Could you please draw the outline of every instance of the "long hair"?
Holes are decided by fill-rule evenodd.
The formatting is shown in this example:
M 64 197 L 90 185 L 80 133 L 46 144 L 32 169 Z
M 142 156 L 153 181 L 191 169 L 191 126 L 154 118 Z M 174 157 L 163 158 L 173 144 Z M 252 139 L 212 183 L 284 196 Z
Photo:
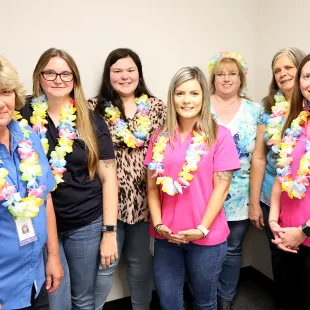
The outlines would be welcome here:
M 16 97 L 15 98 L 15 110 L 19 110 L 24 106 L 25 100 L 25 95 L 26 91 L 23 85 L 19 82 L 19 78 L 18 74 L 16 70 L 13 66 L 8 60 L 1 56 L 0 57 L 0 89 L 6 89 L 12 91 L 14 91 Z
M 73 73 L 74 79 L 74 84 L 73 89 L 70 95 L 75 101 L 77 112 L 77 117 L 76 126 L 79 133 L 83 139 L 88 155 L 88 167 L 90 180 L 93 180 L 95 175 L 97 172 L 99 160 L 97 140 L 93 128 L 89 110 L 87 106 L 87 102 L 82 87 L 79 71 L 74 60 L 66 51 L 54 48 L 50 48 L 41 55 L 33 73 L 33 96 L 37 97 L 44 93 L 40 84 L 40 74 L 51 58 L 55 57 L 59 57 L 63 59 L 67 62 Z
M 170 83 L 170 86 L 168 91 L 167 110 L 167 117 L 164 125 L 160 131 L 159 134 L 166 132 L 168 132 L 169 139 L 173 145 L 173 140 L 178 129 L 178 121 L 176 109 L 175 110 L 174 96 L 176 88 L 185 82 L 193 79 L 197 80 L 201 87 L 202 91 L 202 106 L 200 114 L 197 122 L 193 128 L 198 132 L 206 136 L 208 147 L 211 148 L 216 138 L 217 132 L 217 124 L 211 113 L 210 107 L 210 103 L 209 92 L 206 78 L 203 73 L 199 68 L 195 67 L 183 67 L 175 74 Z
M 135 52 L 130 49 L 126 48 L 119 48 L 112 51 L 108 56 L 105 62 L 102 80 L 99 92 L 98 99 L 98 103 L 96 107 L 95 111 L 101 115 L 105 114 L 104 102 L 109 101 L 120 110 L 122 119 L 126 120 L 123 103 L 118 93 L 114 89 L 111 84 L 110 77 L 110 67 L 120 59 L 124 58 L 129 57 L 133 60 L 137 67 L 139 75 L 139 82 L 137 87 L 135 91 L 135 97 L 138 97 L 145 93 L 148 97 L 152 97 L 151 93 L 148 89 L 146 85 L 144 80 L 141 61 L 139 57 Z
M 301 92 L 300 87 L 300 79 L 302 70 L 306 63 L 310 61 L 310 54 L 308 54 L 301 62 L 299 66 L 295 77 L 294 86 L 293 92 L 290 105 L 290 109 L 289 114 L 285 123 L 283 127 L 282 133 L 282 137 L 284 136 L 285 132 L 286 129 L 290 127 L 292 122 L 299 114 L 303 109 L 303 103 L 304 97 Z
M 272 77 L 267 96 L 262 99 L 265 111 L 269 114 L 273 113 L 272 112 L 272 106 L 274 106 L 275 102 L 274 97 L 279 89 L 275 78 L 274 71 L 273 73 L 275 63 L 278 59 L 279 58 L 284 55 L 288 57 L 293 63 L 296 68 L 298 68 L 301 62 L 306 55 L 304 52 L 299 49 L 295 47 L 287 47 L 289 48 L 284 48 L 278 51 L 274 56 L 271 63 Z
M 240 79 L 240 86 L 238 92 L 239 97 L 246 98 L 244 99 L 251 100 L 247 95 L 243 93 L 244 89 L 245 89 L 247 84 L 246 75 L 241 65 L 238 60 L 234 59 L 236 58 L 224 57 L 226 58 L 223 58 L 214 65 L 210 74 L 210 93 L 213 94 L 215 93 L 215 79 L 216 73 L 218 73 L 219 66 L 224 63 L 229 62 L 235 63 L 237 66 Z

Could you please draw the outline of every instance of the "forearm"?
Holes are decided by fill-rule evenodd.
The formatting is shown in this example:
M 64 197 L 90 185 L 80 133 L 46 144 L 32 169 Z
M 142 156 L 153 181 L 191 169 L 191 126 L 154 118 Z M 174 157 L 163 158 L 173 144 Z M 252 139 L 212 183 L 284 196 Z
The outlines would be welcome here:
M 260 202 L 260 197 L 261 189 L 264 177 L 266 166 L 266 159 L 262 159 L 256 158 L 253 153 L 252 162 L 251 160 L 250 179 L 250 204 L 259 204 Z
M 103 198 L 103 225 L 117 225 L 118 205 L 118 182 L 116 178 L 111 178 L 104 181 L 104 182 L 102 186 Z
M 272 189 L 270 203 L 271 201 L 269 217 L 269 222 L 272 221 L 278 221 L 280 212 L 280 205 L 281 189 L 281 185 L 277 177 L 276 178 Z
M 57 231 L 56 220 L 53 203 L 52 201 L 51 194 L 48 194 L 47 197 L 46 211 L 47 215 L 47 227 L 48 239 L 46 244 L 47 248 L 48 256 L 57 256 L 59 255 L 58 236 Z
M 222 208 L 228 193 L 228 189 L 224 191 L 223 190 L 222 188 L 215 188 L 213 191 L 202 219 L 201 224 L 203 226 L 208 229 L 210 228 L 215 219 L 218 215 Z
M 152 222 L 155 227 L 158 224 L 162 223 L 161 215 L 161 207 L 159 195 L 159 192 L 157 188 L 154 188 L 148 191 L 148 203 L 150 211 Z

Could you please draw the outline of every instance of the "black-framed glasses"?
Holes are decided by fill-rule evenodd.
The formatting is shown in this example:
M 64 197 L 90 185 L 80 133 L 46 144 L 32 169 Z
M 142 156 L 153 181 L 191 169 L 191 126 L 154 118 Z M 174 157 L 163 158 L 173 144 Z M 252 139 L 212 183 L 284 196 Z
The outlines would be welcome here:
M 54 81 L 57 79 L 58 75 L 62 81 L 65 82 L 71 82 L 74 78 L 74 77 L 73 73 L 66 71 L 59 73 L 57 73 L 53 71 L 45 71 L 40 73 L 45 80 L 50 81 Z

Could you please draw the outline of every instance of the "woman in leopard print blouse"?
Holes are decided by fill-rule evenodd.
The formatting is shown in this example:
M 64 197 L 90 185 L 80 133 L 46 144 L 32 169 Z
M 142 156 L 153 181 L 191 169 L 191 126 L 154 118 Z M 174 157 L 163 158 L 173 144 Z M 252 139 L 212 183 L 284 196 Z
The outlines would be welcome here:
M 153 131 L 162 126 L 166 117 L 166 105 L 160 100 L 152 96 L 144 81 L 141 62 L 137 54 L 130 49 L 120 48 L 110 52 L 105 64 L 102 83 L 98 97 L 89 100 L 90 107 L 103 116 L 109 127 L 113 141 L 117 163 L 117 172 L 119 183 L 119 205 L 117 234 L 119 253 L 124 250 L 128 271 L 128 282 L 130 290 L 133 309 L 146 310 L 150 308 L 153 287 L 152 266 L 152 260 L 149 250 L 149 213 L 147 201 L 146 169 L 143 163 L 146 153 L 150 137 Z M 139 147 L 128 146 L 128 141 L 116 132 L 117 128 L 113 125 L 110 114 L 107 113 L 107 106 L 118 107 L 122 119 L 126 122 L 131 133 L 135 133 L 139 129 L 140 117 L 135 98 L 138 98 L 144 94 L 148 96 L 147 103 L 149 107 L 148 115 L 150 122 L 148 133 Z M 107 269 L 99 269 L 96 292 L 96 310 L 101 309 L 112 286 L 112 275 L 118 263 L 118 260 Z

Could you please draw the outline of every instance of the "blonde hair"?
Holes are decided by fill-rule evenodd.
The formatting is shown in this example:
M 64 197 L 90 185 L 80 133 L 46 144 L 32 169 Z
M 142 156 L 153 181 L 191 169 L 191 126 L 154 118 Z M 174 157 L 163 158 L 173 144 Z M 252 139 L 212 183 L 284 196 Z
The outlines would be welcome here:
M 25 97 L 26 91 L 23 85 L 19 82 L 19 78 L 18 74 L 16 70 L 13 66 L 8 60 L 1 56 L 0 57 L 0 88 L 14 91 L 15 95 L 16 95 L 15 100 L 15 110 L 19 110 L 24 106 L 25 102 Z
M 194 128 L 197 132 L 206 136 L 208 147 L 211 148 L 216 138 L 217 132 L 217 124 L 212 115 L 210 109 L 210 103 L 208 87 L 206 78 L 203 73 L 199 68 L 195 67 L 183 67 L 175 74 L 170 83 L 170 86 L 168 91 L 167 110 L 167 116 L 166 121 L 159 134 L 166 132 L 168 132 L 169 139 L 172 144 L 175 134 L 178 129 L 178 125 L 177 114 L 175 107 L 174 98 L 175 90 L 183 83 L 190 80 L 197 80 L 201 87 L 202 91 L 202 106 L 200 114 L 197 122 Z
M 246 99 L 251 100 L 247 95 L 242 92 L 246 89 L 247 82 L 246 77 L 246 75 L 243 68 L 239 61 L 234 58 L 228 57 L 224 57 L 226 58 L 223 58 L 215 64 L 212 68 L 210 75 L 210 93 L 213 94 L 215 93 L 215 76 L 219 69 L 220 65 L 227 62 L 231 62 L 236 64 L 237 66 L 240 79 L 240 86 L 238 91 L 238 95 Z
M 88 154 L 88 167 L 90 180 L 93 180 L 98 169 L 99 160 L 98 149 L 98 145 L 91 120 L 90 119 L 90 112 L 88 108 L 87 103 L 81 84 L 80 73 L 74 60 L 66 51 L 54 48 L 50 48 L 42 54 L 37 64 L 33 73 L 33 96 L 38 97 L 44 93 L 40 84 L 40 74 L 51 58 L 55 57 L 59 57 L 65 60 L 73 72 L 74 80 L 74 84 L 73 89 L 70 95 L 75 101 L 75 105 L 77 110 L 77 117 L 76 126 L 79 133 L 82 137 Z

